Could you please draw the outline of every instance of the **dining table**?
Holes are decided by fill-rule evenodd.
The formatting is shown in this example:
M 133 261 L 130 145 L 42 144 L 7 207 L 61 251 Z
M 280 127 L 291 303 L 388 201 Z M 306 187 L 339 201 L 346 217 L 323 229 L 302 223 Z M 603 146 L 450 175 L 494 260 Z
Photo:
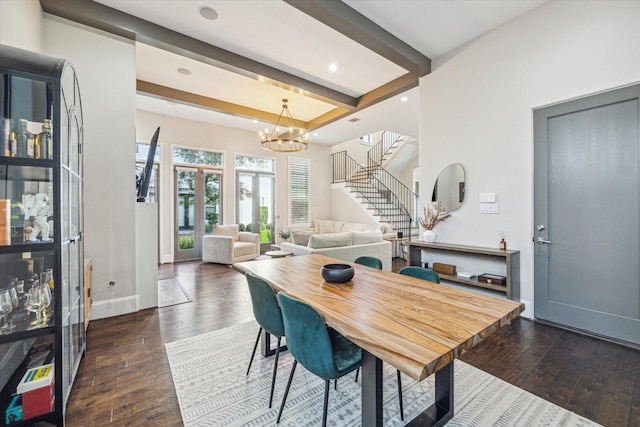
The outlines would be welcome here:
M 244 273 L 249 271 L 265 279 L 273 288 L 276 293 L 281 292 L 308 303 L 318 311 L 328 325 L 362 348 L 362 426 L 383 426 L 382 373 L 382 362 L 388 363 L 416 381 L 421 381 L 435 373 L 435 402 L 406 425 L 413 426 L 442 426 L 454 416 L 454 359 L 518 317 L 525 307 L 519 302 L 451 287 L 392 272 L 387 272 L 369 267 L 316 254 L 275 259 L 249 261 L 233 264 L 235 270 Z M 346 283 L 330 283 L 321 278 L 322 265 L 335 263 L 350 264 L 354 269 L 354 277 Z M 268 347 L 268 340 L 266 335 L 263 340 L 263 348 Z

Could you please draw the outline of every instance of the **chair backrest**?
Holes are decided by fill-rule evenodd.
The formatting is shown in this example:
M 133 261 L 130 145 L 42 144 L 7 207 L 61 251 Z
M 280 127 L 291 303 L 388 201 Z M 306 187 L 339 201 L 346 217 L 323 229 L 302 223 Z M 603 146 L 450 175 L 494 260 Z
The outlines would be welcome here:
M 436 283 L 441 283 L 438 275 L 434 270 L 427 268 L 423 268 L 415 266 L 406 266 L 399 270 L 399 274 L 410 276 L 429 281 Z
M 360 256 L 353 262 L 363 265 L 382 270 L 383 266 L 381 260 L 375 257 L 367 256 Z
M 253 312 L 257 322 L 269 333 L 277 337 L 281 337 L 285 335 L 285 329 L 281 311 L 275 293 L 269 283 L 262 278 L 248 272 L 245 274 L 248 284 L 252 302 Z
M 331 379 L 339 377 L 338 370 L 335 364 L 333 347 L 326 324 L 320 314 L 313 307 L 306 303 L 288 296 L 280 291 L 277 296 L 282 312 L 286 333 L 287 346 L 293 357 L 309 371 L 324 379 Z

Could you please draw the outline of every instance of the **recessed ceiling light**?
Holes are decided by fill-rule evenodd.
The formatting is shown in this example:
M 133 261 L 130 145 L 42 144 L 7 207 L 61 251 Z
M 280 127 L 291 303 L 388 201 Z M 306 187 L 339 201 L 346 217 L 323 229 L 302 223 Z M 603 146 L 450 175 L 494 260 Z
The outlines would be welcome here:
M 408 97 L 407 96 L 403 96 L 401 99 L 402 102 L 404 102 L 408 101 Z
M 179 68 L 177 69 L 178 73 L 179 73 L 183 75 L 188 76 L 192 74 L 191 71 L 185 68 Z
M 213 21 L 217 19 L 218 17 L 218 13 L 213 9 L 207 6 L 202 6 L 199 10 L 200 15 L 205 19 L 208 20 Z
M 257 118 L 256 120 L 255 118 L 253 121 L 254 124 L 257 124 L 258 122 Z
M 333 72 L 337 71 L 337 67 L 338 68 L 336 63 L 332 63 L 329 65 L 329 69 L 332 73 Z
M 317 132 L 316 132 L 312 135 L 317 136 L 320 134 Z

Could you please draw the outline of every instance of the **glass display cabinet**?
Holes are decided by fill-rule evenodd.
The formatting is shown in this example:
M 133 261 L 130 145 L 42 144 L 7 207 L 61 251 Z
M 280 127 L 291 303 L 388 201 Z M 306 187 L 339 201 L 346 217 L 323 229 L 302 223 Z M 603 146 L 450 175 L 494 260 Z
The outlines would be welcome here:
M 63 425 L 66 404 L 76 372 L 85 349 L 83 270 L 83 188 L 82 169 L 83 120 L 79 87 L 74 68 L 68 61 L 0 44 L 0 425 L 31 425 L 35 423 Z

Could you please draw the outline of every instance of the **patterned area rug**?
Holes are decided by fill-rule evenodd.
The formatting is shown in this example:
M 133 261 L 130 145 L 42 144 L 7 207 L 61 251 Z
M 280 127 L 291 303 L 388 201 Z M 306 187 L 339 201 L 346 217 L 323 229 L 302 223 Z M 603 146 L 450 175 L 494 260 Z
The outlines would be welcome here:
M 245 375 L 251 351 L 258 329 L 256 322 L 249 322 L 165 345 L 185 427 L 204 426 L 276 426 L 275 422 L 293 360 L 287 351 L 280 356 L 273 407 L 267 408 L 274 358 L 265 358 L 257 354 L 249 375 Z M 488 374 L 461 361 L 455 360 L 455 415 L 447 426 L 596 426 L 599 425 Z M 298 365 L 279 426 L 316 426 L 321 424 L 324 386 L 324 382 Z M 400 420 L 394 368 L 384 363 L 384 426 L 403 426 L 433 402 L 434 375 L 418 384 L 403 374 L 403 389 L 405 421 Z M 350 374 L 338 380 L 338 388 L 329 390 L 328 426 L 359 426 L 361 422 L 361 382 L 354 382 L 354 375 Z
M 177 279 L 173 277 L 165 279 L 158 280 L 158 307 L 160 308 L 185 303 L 193 301 Z

